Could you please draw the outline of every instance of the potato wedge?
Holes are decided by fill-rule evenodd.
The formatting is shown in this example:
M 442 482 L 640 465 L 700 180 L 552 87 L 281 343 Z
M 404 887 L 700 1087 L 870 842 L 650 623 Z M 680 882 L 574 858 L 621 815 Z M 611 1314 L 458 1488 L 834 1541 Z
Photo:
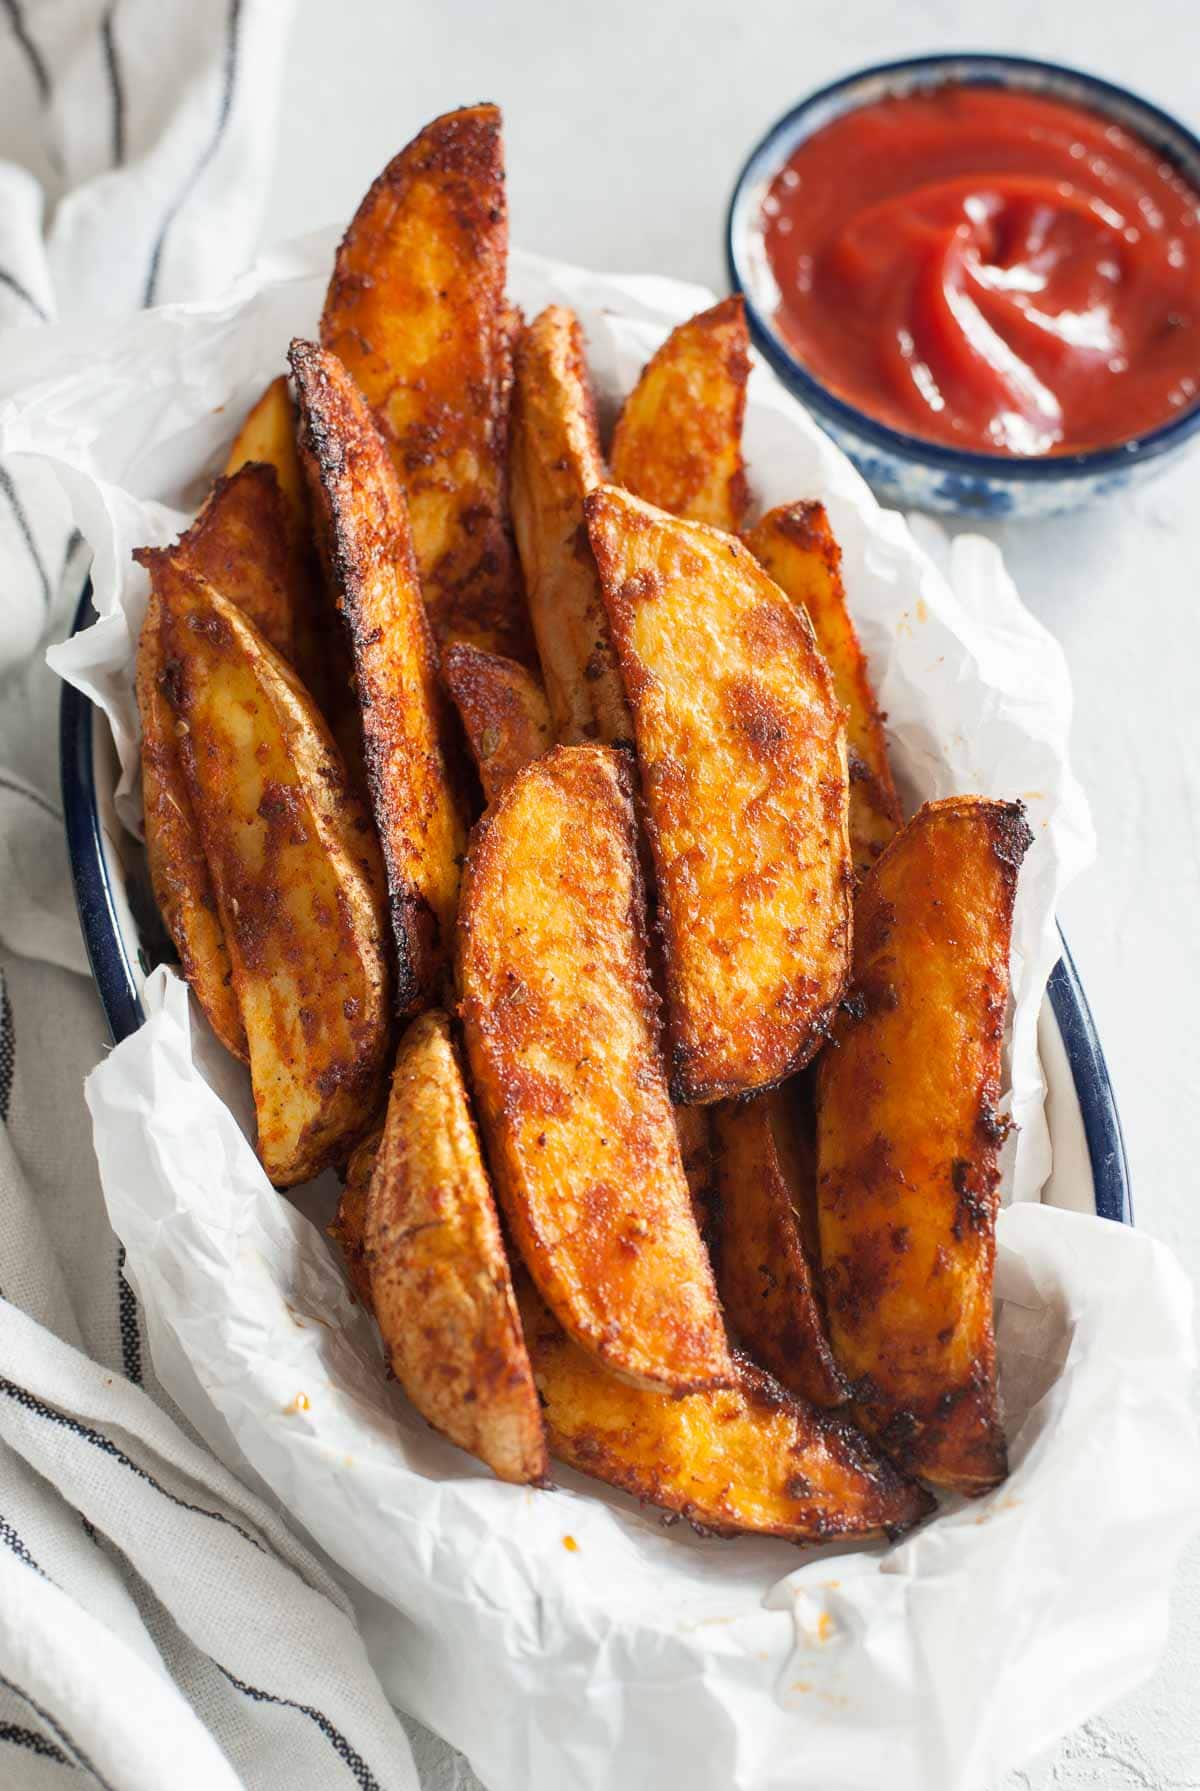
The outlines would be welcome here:
M 337 357 L 313 343 L 295 342 L 290 350 L 301 410 L 300 451 L 319 525 L 317 533 L 329 582 L 349 631 L 361 712 L 367 784 L 386 865 L 389 904 L 397 954 L 397 1012 L 406 1016 L 432 1001 L 449 958 L 466 832 L 443 753 L 446 711 L 409 531 L 404 494 L 370 411 Z
M 702 1238 L 709 1244 L 717 1196 L 715 1156 L 710 1110 L 702 1107 L 673 1106 L 673 1115 L 685 1177 L 691 1198 L 693 1213 Z
M 1008 993 L 1011 916 L 1019 866 L 1031 839 L 1020 805 L 967 796 L 926 804 L 869 871 L 857 899 L 853 990 L 818 1072 L 818 1204 L 824 1282 L 833 1347 L 851 1382 L 860 1419 L 898 1464 L 935 1484 L 973 1495 L 995 1485 L 1006 1473 L 1005 1443 L 997 1412 L 992 1306 L 998 1146 L 1006 1128 L 996 1114 L 1001 1093 L 1001 1047 Z
M 389 1051 L 388 982 L 381 907 L 374 881 L 376 850 L 368 819 L 351 793 L 329 732 L 296 678 L 233 603 L 164 557 L 160 582 L 164 663 L 162 686 L 180 725 L 181 760 L 222 920 L 247 1037 L 261 1160 L 273 1182 L 284 1187 L 307 1179 L 347 1156 L 377 1107 Z
M 710 1269 L 694 1220 L 658 1050 L 656 1006 L 647 971 L 643 899 L 636 853 L 630 771 L 623 753 L 590 745 L 560 748 L 521 771 L 472 834 L 463 881 L 457 968 L 467 1051 L 489 1158 L 514 1239 L 545 1299 L 575 1339 L 629 1381 L 679 1392 L 727 1382 L 731 1369 Z
M 161 632 L 162 604 L 153 584 L 136 654 L 136 693 L 142 728 L 141 754 L 146 852 L 154 897 L 179 958 L 183 973 L 217 1037 L 234 1056 L 249 1062 L 246 1034 L 234 989 L 232 966 L 216 897 L 181 763 L 175 716 L 160 687 L 164 666 Z
M 494 802 L 521 767 L 546 753 L 554 743 L 554 731 L 545 694 L 535 675 L 517 662 L 483 650 L 465 642 L 453 642 L 442 653 L 442 675 L 459 714 L 487 801 Z
M 287 509 L 289 532 L 294 540 L 307 540 L 309 531 L 308 504 L 296 441 L 296 419 L 286 375 L 281 374 L 270 383 L 246 417 L 227 457 L 225 475 L 230 478 L 246 463 L 261 463 L 274 468 Z
M 433 1010 L 415 1019 L 400 1045 L 382 1141 L 366 1201 L 365 1240 L 374 1306 L 394 1373 L 417 1410 L 443 1435 L 487 1464 L 503 1480 L 525 1484 L 544 1480 L 548 1465 L 541 1415 L 493 1199 L 446 1015 Z
M 796 1089 L 790 1085 L 743 1102 L 725 1103 L 713 1109 L 719 1198 L 718 1287 L 729 1324 L 744 1347 L 789 1390 L 819 1407 L 844 1405 L 850 1391 L 830 1348 L 823 1309 L 815 1203 L 815 1144 Z
M 741 444 L 750 356 L 743 298 L 735 294 L 677 327 L 647 364 L 636 387 L 625 402 L 616 427 L 611 454 L 613 482 L 663 510 L 734 533 L 740 528 L 748 499 Z
M 841 570 L 841 551 L 833 535 L 824 506 L 818 502 L 801 502 L 771 510 L 745 536 L 747 545 L 768 574 L 790 599 L 804 606 L 833 677 L 835 693 L 847 711 L 847 742 L 850 783 L 849 830 L 855 870 L 861 877 L 901 827 L 902 815 L 887 753 L 883 721 L 870 680 L 867 664 L 847 605 Z
M 258 631 L 281 656 L 294 664 L 296 632 L 296 600 L 287 505 L 273 467 L 256 462 L 244 464 L 234 475 L 218 480 L 200 514 L 169 552 L 180 568 L 208 583 L 247 615 Z
M 614 487 L 601 487 L 585 500 L 589 531 L 633 715 L 667 971 L 672 1096 L 679 1102 L 705 1103 L 772 1085 L 809 1061 L 825 1038 L 848 973 L 852 877 L 847 832 L 847 773 L 843 715 L 807 618 L 788 601 L 739 542 L 711 528 L 674 519 Z
M 532 664 L 532 644 L 506 523 L 506 436 L 511 377 L 511 318 L 505 299 L 507 224 L 500 113 L 494 105 L 477 105 L 448 114 L 432 122 L 391 162 L 367 193 L 340 247 L 321 322 L 321 342 L 341 359 L 374 410 L 409 500 L 413 539 L 424 591 L 438 641 L 460 638 Z
M 365 1251 L 365 1232 L 367 1197 L 382 1137 L 382 1125 L 370 1132 L 352 1152 L 346 1166 L 344 1182 L 334 1220 L 328 1228 L 329 1235 L 339 1246 L 355 1295 L 368 1312 L 375 1313 L 370 1277 Z
M 226 473 L 230 477 L 248 462 L 261 462 L 274 468 L 285 505 L 291 556 L 294 648 L 289 657 L 328 721 L 351 774 L 363 788 L 361 730 L 353 688 L 349 647 L 343 631 L 323 593 L 315 554 L 308 497 L 297 445 L 297 418 L 285 374 L 270 383 L 245 420 L 227 458 Z
M 513 519 L 533 629 L 557 737 L 564 744 L 596 738 L 608 744 L 632 743 L 632 723 L 613 649 L 583 515 L 583 497 L 605 479 L 581 328 L 573 311 L 555 306 L 543 311 L 520 339 L 517 353 L 512 426 L 511 467 Z
M 797 1400 L 746 1359 L 737 1356 L 735 1385 L 679 1398 L 629 1386 L 613 1376 L 568 1338 L 526 1281 L 517 1294 L 552 1455 L 572 1467 L 688 1519 L 698 1530 L 725 1535 L 751 1530 L 801 1543 L 901 1532 L 931 1511 L 933 1500 L 913 1482 L 903 1477 L 845 1418 L 817 1411 Z

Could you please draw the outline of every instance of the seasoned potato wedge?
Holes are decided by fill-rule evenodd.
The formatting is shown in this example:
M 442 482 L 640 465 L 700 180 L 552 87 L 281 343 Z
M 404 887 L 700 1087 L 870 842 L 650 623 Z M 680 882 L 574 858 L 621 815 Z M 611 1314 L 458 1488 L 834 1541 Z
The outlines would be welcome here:
M 1019 866 L 1031 839 L 1020 805 L 964 796 L 925 805 L 870 870 L 857 897 L 853 990 L 818 1072 L 818 1204 L 824 1282 L 833 1347 L 850 1379 L 861 1420 L 899 1464 L 935 1484 L 970 1494 L 985 1491 L 1006 1473 L 1005 1444 L 997 1413 L 992 1308 L 998 1146 L 1005 1128 L 998 1116 L 1012 908 Z
M 458 978 L 467 1049 L 489 1157 L 514 1238 L 544 1298 L 576 1341 L 632 1382 L 680 1391 L 727 1382 L 731 1370 L 709 1264 L 694 1220 L 658 1050 L 628 765 L 616 750 L 592 745 L 557 749 L 518 774 L 472 835 L 464 877 L 459 929 Z
M 849 821 L 851 848 L 857 873 L 862 876 L 901 827 L 902 816 L 888 758 L 882 717 L 871 684 L 868 669 L 847 605 L 841 571 L 841 554 L 822 503 L 801 502 L 771 510 L 744 538 L 765 571 L 793 601 L 803 605 L 811 621 L 818 644 L 832 672 L 835 692 L 847 711 L 847 741 L 850 782 Z
M 723 1535 L 752 1530 L 804 1544 L 904 1530 L 928 1513 L 933 1502 L 923 1490 L 896 1471 L 846 1419 L 817 1411 L 791 1396 L 743 1357 L 736 1358 L 734 1385 L 681 1398 L 629 1386 L 610 1374 L 568 1338 L 526 1281 L 518 1289 L 524 1329 L 552 1454 L 570 1466 L 688 1519 L 698 1529 Z
M 296 419 L 286 376 L 282 374 L 271 382 L 246 417 L 228 455 L 224 472 L 230 478 L 246 463 L 261 463 L 274 468 L 287 509 L 289 531 L 294 539 L 306 539 L 308 534 L 308 505 L 296 442 Z
M 683 1167 L 691 1198 L 694 1217 L 702 1238 L 709 1240 L 717 1196 L 711 1110 L 702 1107 L 674 1106 L 673 1114 Z
M 163 688 L 177 717 L 183 768 L 220 910 L 248 1045 L 261 1159 L 272 1180 L 282 1187 L 304 1180 L 346 1157 L 376 1108 L 386 1067 L 388 1043 L 388 983 L 373 839 L 368 819 L 347 788 L 345 773 L 324 723 L 295 677 L 237 608 L 205 583 L 164 561 L 158 592 L 162 602 Z
M 488 803 L 495 801 L 516 773 L 529 761 L 541 757 L 554 743 L 554 732 L 545 694 L 535 675 L 519 663 L 463 642 L 451 643 L 442 653 L 442 675 L 457 708 Z
M 677 1101 L 703 1103 L 769 1086 L 807 1063 L 824 1040 L 848 973 L 852 877 L 847 834 L 847 774 L 843 715 L 806 617 L 786 599 L 737 540 L 716 530 L 675 519 L 614 487 L 601 487 L 585 500 L 589 531 L 633 716 L 667 969 L 672 1094 Z
M 365 1252 L 365 1233 L 367 1198 L 383 1132 L 381 1126 L 371 1131 L 352 1152 L 346 1166 L 344 1183 L 334 1220 L 329 1227 L 329 1234 L 339 1246 L 355 1295 L 368 1312 L 374 1312 L 370 1275 Z
M 449 955 L 466 834 L 443 754 L 445 708 L 410 535 L 403 491 L 368 408 L 337 357 L 311 343 L 295 341 L 290 354 L 301 406 L 301 455 L 319 524 L 318 537 L 330 582 L 350 634 L 361 715 L 367 782 L 386 867 L 390 910 L 397 951 L 397 1008 L 402 1015 L 417 1011 L 434 997 Z
M 365 1240 L 374 1306 L 393 1371 L 410 1399 L 427 1421 L 460 1447 L 484 1461 L 503 1481 L 536 1482 L 546 1478 L 547 1460 L 543 1426 L 495 1208 L 446 1015 L 435 1010 L 414 1020 L 400 1045 L 382 1141 L 366 1201 Z
M 741 295 L 734 295 L 676 328 L 646 366 L 636 387 L 624 403 L 612 444 L 612 481 L 663 510 L 734 533 L 740 527 L 748 499 L 741 443 L 749 367 L 749 341 Z
M 720 1104 L 714 1111 L 719 1199 L 718 1287 L 729 1323 L 745 1348 L 787 1388 L 817 1406 L 832 1407 L 845 1403 L 849 1389 L 829 1346 L 821 1294 L 815 1199 L 815 1146 L 796 1090 L 790 1086 L 741 1102 Z
M 321 325 L 321 341 L 340 358 L 376 413 L 407 495 L 424 593 L 439 641 L 461 638 L 530 663 L 532 647 L 506 524 L 506 435 L 511 376 L 511 318 L 505 299 L 507 225 L 500 115 L 497 107 L 479 104 L 439 117 L 394 158 L 367 193 L 338 251 Z
M 524 333 L 517 350 L 513 408 L 511 466 L 513 518 L 533 628 L 557 736 L 565 744 L 596 738 L 609 744 L 632 742 L 632 725 L 609 635 L 598 579 L 584 524 L 583 498 L 605 478 L 581 328 L 573 311 L 551 306 Z
M 248 1063 L 246 1035 L 235 993 L 229 950 L 181 762 L 175 715 L 160 686 L 164 667 L 161 631 L 162 604 L 153 584 L 137 651 L 136 691 L 142 729 L 141 755 L 146 849 L 153 893 L 190 987 L 218 1038 L 233 1055 Z
M 273 467 L 256 462 L 244 464 L 234 475 L 219 480 L 194 523 L 168 552 L 182 570 L 200 577 L 240 609 L 281 656 L 294 663 L 296 628 L 296 597 L 287 506 Z

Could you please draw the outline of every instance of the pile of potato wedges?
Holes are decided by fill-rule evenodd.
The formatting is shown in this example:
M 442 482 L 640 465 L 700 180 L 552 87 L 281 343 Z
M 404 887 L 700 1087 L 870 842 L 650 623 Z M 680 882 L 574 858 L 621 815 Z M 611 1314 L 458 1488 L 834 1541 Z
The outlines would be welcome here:
M 432 1426 L 512 1483 L 545 1483 L 552 1457 L 718 1534 L 755 1531 L 804 1542 L 902 1532 L 933 1508 L 929 1487 L 976 1494 L 1006 1474 L 993 1344 L 992 1287 L 1010 926 L 1018 869 L 1030 838 L 1019 804 L 963 795 L 901 817 L 883 727 L 823 506 L 801 498 L 752 522 L 741 438 L 750 355 L 740 299 L 730 298 L 674 330 L 626 400 L 604 458 L 579 320 L 561 306 L 526 321 L 506 297 L 507 228 L 500 116 L 484 104 L 439 117 L 393 159 L 366 196 L 337 254 L 317 340 L 300 340 L 242 427 L 202 513 L 174 546 L 139 553 L 152 587 L 137 658 L 147 850 L 156 896 L 195 997 L 221 1041 L 249 1067 L 263 1168 L 280 1189 L 337 1168 L 345 1185 L 333 1233 L 407 1397 Z

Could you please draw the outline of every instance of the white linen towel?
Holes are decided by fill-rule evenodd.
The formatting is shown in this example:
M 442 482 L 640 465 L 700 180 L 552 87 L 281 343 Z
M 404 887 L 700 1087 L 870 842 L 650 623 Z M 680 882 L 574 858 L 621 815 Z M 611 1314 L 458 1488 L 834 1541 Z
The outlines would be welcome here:
M 58 797 L 57 686 L 42 656 L 69 628 L 87 554 L 38 468 L 0 465 L 0 1785 L 14 1791 L 90 1783 L 116 1791 L 405 1790 L 418 1784 L 411 1749 L 370 1665 L 345 1592 L 263 1498 L 247 1490 L 190 1434 L 157 1385 L 100 1193 L 81 1083 L 107 1044 L 75 917 Z M 215 292 L 246 267 L 257 247 L 290 7 L 275 0 L 210 0 L 189 6 L 158 0 L 0 0 L 0 330 Z M 418 1734 L 427 1786 L 475 1783 L 450 1750 Z

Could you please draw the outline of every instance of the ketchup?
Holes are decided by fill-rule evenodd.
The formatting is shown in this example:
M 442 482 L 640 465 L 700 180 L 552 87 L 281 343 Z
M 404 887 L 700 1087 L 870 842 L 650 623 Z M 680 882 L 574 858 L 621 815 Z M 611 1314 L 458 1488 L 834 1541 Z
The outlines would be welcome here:
M 1200 389 L 1200 194 L 1145 143 L 1101 116 L 1062 101 L 1010 89 L 953 84 L 866 105 L 826 126 L 800 145 L 772 183 L 762 206 L 763 244 L 779 291 L 775 327 L 811 374 L 836 395 L 899 431 L 969 450 L 1017 456 L 1075 452 L 1110 446 L 1144 433 L 1193 407 Z

